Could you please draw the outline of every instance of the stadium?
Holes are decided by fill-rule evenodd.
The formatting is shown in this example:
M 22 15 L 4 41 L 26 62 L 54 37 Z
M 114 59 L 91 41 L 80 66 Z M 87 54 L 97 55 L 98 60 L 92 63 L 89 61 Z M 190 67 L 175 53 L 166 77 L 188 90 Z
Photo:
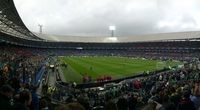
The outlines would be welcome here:
M 105 110 L 147 110 L 148 106 L 152 110 L 159 110 L 163 109 L 170 110 L 198 110 L 200 107 L 200 92 L 199 83 L 200 73 L 199 69 L 200 41 L 200 31 L 183 32 L 165 33 L 133 36 L 129 37 L 92 37 L 70 36 L 60 36 L 61 40 L 52 39 L 59 35 L 53 35 L 34 33 L 27 28 L 20 17 L 17 11 L 13 0 L 0 0 L 0 89 L 0 104 L 1 110 L 21 109 L 42 110 Z M 30 104 L 26 104 L 31 100 Z M 13 101 L 11 105 L 10 100 Z M 16 95 L 11 97 L 11 95 Z

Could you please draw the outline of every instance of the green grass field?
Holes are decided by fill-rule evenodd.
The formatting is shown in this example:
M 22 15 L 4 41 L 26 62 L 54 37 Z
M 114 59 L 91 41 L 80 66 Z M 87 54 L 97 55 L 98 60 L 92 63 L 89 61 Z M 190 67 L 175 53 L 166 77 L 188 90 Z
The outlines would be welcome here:
M 136 74 L 141 73 L 145 71 L 152 71 L 164 68 L 165 67 L 174 66 L 180 64 L 182 64 L 182 62 L 174 61 L 164 61 L 154 60 L 150 60 L 139 58 L 135 58 L 107 57 L 81 57 L 75 56 L 71 57 L 69 56 L 67 57 L 59 57 L 60 62 L 62 63 L 64 62 L 68 64 L 67 68 L 63 67 L 62 68 L 66 81 L 71 82 L 69 81 L 74 81 L 78 83 L 82 83 L 82 76 L 87 73 L 87 74 L 91 76 L 93 80 L 96 80 L 96 78 L 102 76 L 107 75 L 112 76 L 113 79 L 116 79 L 124 77 L 136 75 Z

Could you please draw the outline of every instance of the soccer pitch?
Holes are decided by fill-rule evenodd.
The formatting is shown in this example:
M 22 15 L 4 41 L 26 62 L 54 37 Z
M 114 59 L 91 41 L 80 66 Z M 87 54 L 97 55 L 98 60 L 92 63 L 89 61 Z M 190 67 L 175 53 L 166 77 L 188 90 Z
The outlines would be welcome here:
M 84 74 L 86 74 L 92 77 L 92 80 L 96 80 L 96 78 L 106 75 L 107 76 L 112 76 L 113 79 L 116 79 L 124 77 L 131 76 L 141 73 L 143 73 L 145 71 L 152 71 L 161 69 L 165 67 L 174 66 L 184 63 L 177 61 L 166 61 L 156 60 L 152 60 L 141 58 L 135 58 L 117 57 L 113 57 L 93 56 L 95 57 L 87 56 L 67 56 L 65 57 L 59 57 L 60 63 L 66 63 L 67 65 L 67 67 L 61 67 L 64 74 L 65 78 L 67 82 L 71 82 L 75 81 L 77 83 L 82 83 L 82 79 Z

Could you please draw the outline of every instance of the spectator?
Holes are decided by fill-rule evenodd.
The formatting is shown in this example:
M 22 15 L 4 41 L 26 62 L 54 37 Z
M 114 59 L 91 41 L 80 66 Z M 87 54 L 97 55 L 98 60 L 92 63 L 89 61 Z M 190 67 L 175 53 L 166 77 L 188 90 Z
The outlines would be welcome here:
M 66 105 L 64 104 L 60 105 L 55 109 L 58 110 L 85 110 L 85 108 L 80 104 L 76 102 L 72 102 L 74 103 L 70 103 Z
M 191 101 L 194 103 L 196 110 L 198 110 L 200 107 L 200 88 L 199 83 L 195 83 L 194 85 L 193 92 L 190 97 Z
M 189 90 L 184 90 L 183 93 L 182 99 L 180 101 L 178 106 L 178 110 L 195 110 L 195 108 L 194 104 L 190 99 L 190 94 L 191 94 Z
M 126 98 L 122 96 L 118 99 L 117 104 L 118 110 L 128 110 L 128 103 Z
M 18 99 L 19 97 L 18 101 L 14 106 L 14 110 L 30 110 L 29 106 L 31 105 L 32 98 L 31 94 L 32 93 L 27 90 L 24 90 L 19 93 L 19 95 Z
M 38 110 L 49 110 L 48 105 L 48 104 L 47 100 L 43 98 L 43 99 L 40 100 L 40 105 L 39 103 L 40 106 L 39 107 L 40 109 Z
M 3 110 L 12 110 L 12 108 L 13 102 L 11 102 L 12 100 L 11 101 L 14 91 L 14 89 L 9 85 L 3 85 L 0 89 L 0 109 Z

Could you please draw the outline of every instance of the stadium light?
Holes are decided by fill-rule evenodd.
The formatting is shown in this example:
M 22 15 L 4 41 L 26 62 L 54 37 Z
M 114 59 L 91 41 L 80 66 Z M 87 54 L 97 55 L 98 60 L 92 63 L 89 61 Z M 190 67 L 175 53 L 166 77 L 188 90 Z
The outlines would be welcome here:
M 114 37 L 114 32 L 116 29 L 116 27 L 114 26 L 109 26 L 109 30 L 111 31 L 111 37 Z
M 42 29 L 43 25 L 39 24 L 38 23 L 39 29 L 39 33 L 42 34 Z

